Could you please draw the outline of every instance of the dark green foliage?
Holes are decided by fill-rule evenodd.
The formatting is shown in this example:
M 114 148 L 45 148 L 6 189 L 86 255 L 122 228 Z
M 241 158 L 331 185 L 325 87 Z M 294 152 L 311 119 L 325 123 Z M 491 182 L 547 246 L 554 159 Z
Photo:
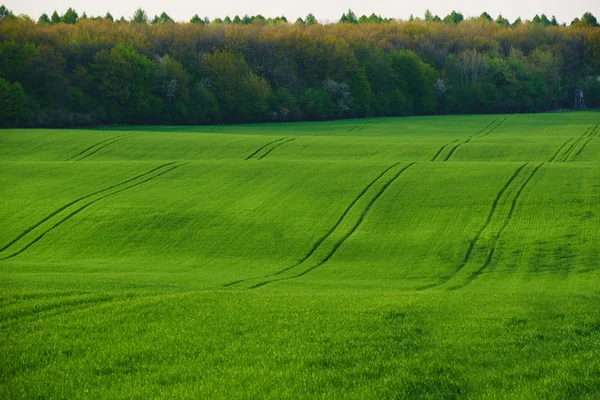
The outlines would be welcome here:
M 66 24 L 75 24 L 79 18 L 77 12 L 71 8 L 69 8 L 61 18 L 61 21 Z
M 28 116 L 28 109 L 27 109 L 25 92 L 19 83 L 12 84 L 0 77 L 0 126 L 6 126 L 15 125 L 22 120 L 25 120 Z
M 135 12 L 132 18 L 131 22 L 133 23 L 144 24 L 148 23 L 148 17 L 145 11 L 140 8 L 138 8 Z
M 38 20 L 38 24 L 43 25 L 51 25 L 51 21 L 47 14 L 45 13 L 43 13 Z
M 0 21 L 7 19 L 14 19 L 15 17 L 11 10 L 7 9 L 4 5 L 1 5 L 0 8 Z
M 582 18 L 582 22 L 583 22 L 587 25 L 593 27 L 598 27 L 598 23 L 596 17 L 592 14 L 589 12 L 587 12 L 583 14 Z
M 204 20 L 199 17 L 198 14 L 195 14 L 190 21 L 191 23 L 204 24 Z
M 205 77 L 204 84 L 216 98 L 218 102 L 222 119 L 233 122 L 254 122 L 264 120 L 268 107 L 268 99 L 271 93 L 270 85 L 262 78 L 253 73 L 244 58 L 231 52 L 216 52 L 204 58 L 204 71 Z
M 519 18 L 512 24 L 500 14 L 494 21 L 487 12 L 462 24 L 464 16 L 455 10 L 442 20 L 427 9 L 423 19 L 405 23 L 390 20 L 374 14 L 357 17 L 351 9 L 342 15 L 340 24 L 319 25 L 312 13 L 290 25 L 284 16 L 267 18 L 259 14 L 211 21 L 196 14 L 187 25 L 177 23 L 165 12 L 154 17 L 150 26 L 146 12 L 138 8 L 129 24 L 122 16 L 113 26 L 111 13 L 79 22 L 78 14 L 70 7 L 61 18 L 57 12 L 40 16 L 37 26 L 3 8 L 0 13 L 0 77 L 11 84 L 19 83 L 27 98 L 29 119 L 18 122 L 30 126 L 57 126 L 112 123 L 179 124 L 230 123 L 456 113 L 540 112 L 572 107 L 574 87 L 584 87 L 588 106 L 600 103 L 597 78 L 600 74 L 600 35 L 596 18 L 589 11 L 569 27 L 559 26 L 554 16 L 550 21 L 543 13 L 524 25 Z
M 481 19 L 491 22 L 493 20 L 491 16 L 486 12 L 483 12 L 480 17 Z
M 101 101 L 104 105 L 108 115 L 108 120 L 115 123 L 126 122 L 130 123 L 141 122 L 157 113 L 161 108 L 161 101 L 152 92 L 154 79 L 153 72 L 153 63 L 146 57 L 138 53 L 133 47 L 125 45 L 117 45 L 113 49 L 100 51 L 94 58 L 91 68 L 93 78 L 97 86 Z
M 450 14 L 446 16 L 443 20 L 444 23 L 452 23 L 457 24 L 463 21 L 464 19 L 464 15 L 459 12 L 457 12 L 453 10 Z
M 56 10 L 55 10 L 52 15 L 51 18 L 51 23 L 53 24 L 57 24 L 61 22 L 62 22 L 61 18 L 58 14 Z

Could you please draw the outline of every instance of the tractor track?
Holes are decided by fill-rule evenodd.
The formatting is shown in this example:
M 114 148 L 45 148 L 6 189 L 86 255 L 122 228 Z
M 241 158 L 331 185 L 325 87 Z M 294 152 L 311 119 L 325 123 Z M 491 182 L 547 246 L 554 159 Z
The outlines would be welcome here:
M 545 163 L 540 163 L 529 175 L 525 180 L 518 190 L 515 196 L 511 202 L 511 206 L 503 224 L 497 234 L 493 236 L 492 246 L 487 257 L 482 267 L 475 271 L 464 285 L 452 288 L 453 289 L 459 289 L 466 286 L 476 279 L 491 263 L 495 252 L 498 241 L 501 236 L 510 223 L 518 202 L 525 188 L 543 165 Z
M 581 154 L 585 149 L 588 144 L 596 137 L 598 133 L 600 128 L 600 124 L 598 124 L 588 133 L 587 138 L 583 144 L 576 153 L 572 155 L 571 160 L 573 160 Z
M 169 163 L 156 168 L 144 174 L 96 192 L 78 199 L 62 207 L 22 233 L 15 239 L 1 249 L 0 252 L 5 251 L 28 233 L 32 231 L 43 223 L 47 221 L 60 212 L 77 203 L 96 194 L 102 193 L 119 186 L 130 183 L 134 180 L 147 175 L 167 166 L 166 170 L 161 171 L 157 174 L 110 193 L 101 196 L 85 204 L 69 214 L 54 224 L 36 237 L 21 249 L 7 256 L 0 258 L 0 260 L 5 260 L 16 256 L 22 253 L 41 240 L 46 235 L 59 226 L 88 207 L 105 198 L 109 197 L 147 182 L 190 163 L 189 162 L 172 166 L 173 163 Z
M 318 248 L 339 226 L 352 208 L 369 189 L 390 170 L 401 163 L 397 162 L 388 167 L 374 179 L 355 197 L 335 223 L 326 233 L 315 242 L 309 251 L 304 257 L 294 264 L 274 273 L 263 276 L 259 278 L 265 279 L 270 277 L 279 275 L 298 266 L 307 260 Z M 249 278 L 227 283 L 222 286 L 227 287 L 232 286 L 236 284 L 251 280 L 258 279 L 256 278 Z
M 401 163 L 397 162 L 388 167 L 384 170 L 365 186 L 346 208 L 332 227 L 321 237 L 317 240 L 303 258 L 298 261 L 294 264 L 278 271 L 258 278 L 249 278 L 235 281 L 222 285 L 225 287 L 229 287 L 247 281 L 259 279 L 266 279 L 280 275 L 299 266 L 312 256 L 326 239 L 332 235 L 334 231 L 338 228 L 354 206 L 365 194 L 368 190 L 382 178 L 389 171 Z M 400 171 L 401 173 L 415 163 L 411 163 Z M 271 280 L 263 283 L 264 284 L 271 282 Z
M 443 161 L 448 161 L 451 157 L 456 151 L 459 147 L 470 142 L 472 138 L 479 137 L 484 137 L 488 135 L 494 131 L 508 119 L 508 116 L 505 116 L 497 125 L 493 126 L 500 118 L 499 116 L 484 128 L 478 132 L 470 136 L 464 141 L 460 143 L 453 147 Z M 489 132 L 483 134 L 487 130 Z
M 265 144 L 257 149 L 251 154 L 247 157 L 246 156 L 245 160 L 249 160 L 251 159 L 262 150 L 268 146 L 275 143 L 279 142 L 286 139 L 286 137 L 285 137 L 278 139 Z
M 128 133 L 130 134 L 126 134 L 114 137 L 109 138 L 101 141 L 83 150 L 82 151 L 66 160 L 64 161 L 70 161 L 75 159 L 83 155 L 83 157 L 75 161 L 79 161 L 90 156 L 103 148 L 108 146 L 118 141 L 125 139 L 129 137 L 135 136 L 135 134 Z M 110 141 L 110 142 L 99 148 L 95 149 L 96 147 L 101 145 Z M 95 150 L 90 153 L 86 154 L 89 150 Z
M 419 290 L 423 290 L 442 285 L 447 282 L 455 276 L 466 266 L 470 259 L 476 244 L 485 230 L 491 223 L 499 203 L 502 197 L 508 188 L 521 172 L 529 163 L 525 163 L 517 168 L 517 169 L 503 186 L 497 194 L 492 204 L 492 206 L 484 223 L 470 242 L 462 262 L 456 270 L 449 276 L 437 283 L 425 286 L 418 289 Z
M 508 118 L 508 116 L 505 116 L 503 120 L 490 130 L 486 133 L 481 136 L 484 137 L 490 134 L 503 124 Z
M 563 149 L 568 145 L 568 143 L 574 139 L 572 136 L 570 139 L 569 139 L 564 143 L 563 144 L 550 159 L 549 162 L 553 162 L 558 156 Z
M 271 148 L 261 156 L 257 158 L 260 160 L 264 158 L 268 155 L 274 150 L 279 147 L 285 144 L 293 141 L 297 139 L 296 138 L 292 138 L 279 143 Z
M 437 152 L 431 160 L 432 161 L 436 161 L 436 160 L 438 157 L 443 151 L 446 147 L 452 144 L 457 142 L 460 139 L 457 139 L 452 142 L 450 142 L 442 146 Z
M 119 183 L 97 191 L 74 200 L 61 207 L 45 217 L 41 220 L 35 224 L 28 228 L 20 234 L 14 239 L 0 249 L 0 253 L 4 251 L 28 233 L 54 216 L 69 207 L 85 199 L 128 183 L 135 180 L 152 173 L 160 169 L 175 163 L 171 162 L 154 168 L 149 171 Z
M 588 127 L 585 132 L 570 145 L 566 151 L 562 156 L 560 161 L 565 162 L 569 161 L 574 150 L 580 143 L 584 141 L 586 137 L 593 137 L 595 131 L 599 124 L 595 125 L 592 125 Z M 582 148 L 575 154 L 580 154 L 583 150 Z M 583 146 L 583 148 L 587 145 L 588 141 Z
M 403 168 L 391 179 L 386 183 L 382 187 L 370 201 L 358 220 L 354 225 L 333 247 L 326 257 L 314 266 L 290 277 L 285 277 L 258 283 L 250 287 L 250 289 L 254 289 L 276 281 L 288 280 L 297 278 L 305 275 L 326 263 L 337 251 L 343 244 L 358 228 L 362 223 L 376 201 L 380 198 L 390 185 L 396 181 L 403 173 L 415 164 L 414 161 Z

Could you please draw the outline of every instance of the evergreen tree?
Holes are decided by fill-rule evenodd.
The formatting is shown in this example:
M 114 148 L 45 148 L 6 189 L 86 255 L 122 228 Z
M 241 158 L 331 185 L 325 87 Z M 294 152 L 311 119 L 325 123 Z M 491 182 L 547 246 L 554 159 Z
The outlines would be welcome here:
M 143 24 L 147 24 L 148 22 L 148 17 L 145 11 L 140 8 L 138 8 L 133 15 L 131 22 L 134 23 Z
M 40 25 L 51 25 L 52 22 L 46 13 L 43 13 L 38 20 L 37 24 L 38 23 Z

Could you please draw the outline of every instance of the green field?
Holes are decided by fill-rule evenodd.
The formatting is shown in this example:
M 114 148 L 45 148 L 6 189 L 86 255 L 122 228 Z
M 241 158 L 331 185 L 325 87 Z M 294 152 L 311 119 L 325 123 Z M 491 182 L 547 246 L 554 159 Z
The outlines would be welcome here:
M 317 123 L 198 127 L 143 127 L 84 130 L 0 130 L 0 398 L 515 398 L 600 398 L 600 112 L 374 119 Z

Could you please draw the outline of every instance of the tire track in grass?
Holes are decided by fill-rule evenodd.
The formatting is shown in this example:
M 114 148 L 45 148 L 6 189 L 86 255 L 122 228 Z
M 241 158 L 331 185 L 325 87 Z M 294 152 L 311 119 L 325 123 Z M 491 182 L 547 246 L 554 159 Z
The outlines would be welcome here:
M 488 135 L 494 131 L 504 123 L 508 118 L 508 116 L 505 116 L 503 120 L 497 125 L 490 130 L 486 133 L 481 136 L 484 137 Z
M 573 160 L 579 156 L 584 150 L 587 145 L 595 138 L 593 137 L 589 137 L 580 148 L 571 158 L 571 160 Z
M 135 187 L 147 182 L 183 166 L 189 164 L 189 162 L 173 165 L 174 163 L 165 164 L 135 178 L 130 179 L 124 182 L 132 183 L 122 188 L 99 197 L 83 205 L 70 213 L 65 217 L 61 219 L 40 234 L 19 250 L 7 256 L 0 258 L 0 260 L 5 260 L 16 256 L 22 253 L 41 240 L 46 235 L 59 226 L 71 218 L 97 202 L 106 198 Z M 5 251 L 14 244 L 18 242 L 21 238 L 60 212 L 77 203 L 83 199 L 88 198 L 96 194 L 110 190 L 110 187 L 84 197 L 72 202 L 51 214 L 38 223 L 3 248 L 1 251 Z M 137 182 L 133 182 L 134 180 L 166 167 L 168 164 L 170 166 L 156 174 L 145 178 Z M 112 188 L 126 184 L 123 182 L 111 187 Z
M 356 203 L 364 196 L 366 192 L 382 178 L 389 171 L 401 163 L 397 162 L 388 167 L 384 170 L 363 188 L 347 207 L 331 228 L 321 237 L 317 240 L 303 258 L 294 264 L 271 274 L 266 275 L 256 278 L 257 277 L 233 281 L 223 285 L 225 288 L 240 283 L 252 280 L 261 279 L 266 279 L 275 276 L 281 275 L 281 274 L 297 267 L 303 263 L 312 256 L 326 239 L 331 236 L 334 232 L 342 223 Z
M 260 159 L 258 160 L 262 159 L 268 155 L 274 150 L 279 147 L 285 144 L 293 141 L 297 139 L 296 138 L 292 138 L 285 141 L 281 142 L 276 145 L 272 147 L 266 152 L 261 156 L 257 158 Z
M 496 117 L 493 121 L 484 128 L 472 136 L 476 136 L 481 134 L 491 127 L 493 124 L 497 122 L 500 117 Z
M 499 202 L 508 188 L 521 172 L 529 163 L 525 163 L 518 167 L 497 194 L 493 201 L 492 206 L 484 223 L 470 242 L 463 260 L 459 266 L 450 276 L 443 278 L 440 282 L 418 288 L 417 290 L 423 290 L 439 286 L 447 282 L 459 273 L 468 263 L 471 257 L 476 244 L 485 230 L 486 230 L 491 223 L 496 212 Z
M 134 177 L 116 184 L 76 199 L 64 205 L 58 209 L 54 211 L 30 227 L 25 230 L 10 242 L 1 248 L 0 249 L 0 254 L 4 251 L 34 229 L 59 213 L 63 211 L 69 207 L 81 201 L 93 196 L 107 191 L 117 187 L 128 183 L 152 173 L 158 170 L 173 164 L 176 162 L 169 162 L 171 163 L 164 164 Z
M 380 198 L 390 185 L 396 181 L 403 173 L 415 164 L 414 161 L 403 168 L 388 181 L 382 187 L 370 201 L 358 220 L 350 230 L 334 245 L 332 249 L 325 258 L 315 265 L 295 275 L 261 282 L 250 287 L 250 289 L 254 289 L 276 281 L 288 280 L 297 278 L 305 275 L 326 263 L 337 251 L 342 245 L 357 229 L 362 223 L 376 201 Z
M 286 139 L 286 137 L 285 137 L 278 139 L 265 144 L 257 149 L 251 154 L 247 157 L 246 156 L 245 160 L 248 160 L 252 158 L 262 150 L 268 146 Z
M 554 154 L 550 159 L 549 162 L 553 162 L 564 148 L 568 145 L 568 143 L 574 139 L 572 136 L 570 139 L 569 139 L 564 143 L 562 145 Z
M 478 277 L 490 265 L 494 255 L 498 241 L 504 231 L 510 223 L 520 197 L 526 187 L 539 170 L 545 163 L 542 163 L 534 168 L 519 188 L 513 199 L 508 213 L 499 231 L 494 236 L 492 240 L 492 245 L 484 264 L 470 276 L 466 283 L 460 286 L 453 287 L 452 289 L 459 289 L 465 287 Z
M 573 160 L 579 156 L 584 150 L 586 147 L 596 136 L 600 127 L 600 124 L 597 124 L 590 132 L 587 137 L 587 139 L 579 149 L 571 158 L 571 160 Z
M 464 142 L 460 143 L 453 147 L 443 161 L 448 161 L 451 157 L 456 151 L 459 147 L 470 142 L 472 138 L 477 137 L 483 137 L 488 135 L 504 123 L 508 117 L 507 115 L 503 120 L 501 120 L 496 126 L 492 126 L 501 118 L 498 117 L 490 123 L 490 124 L 480 131 L 468 137 Z M 488 133 L 482 134 L 484 132 L 489 129 Z
M 580 142 L 582 142 L 589 133 L 593 132 L 593 126 L 590 126 L 582 135 L 569 146 L 567 150 L 562 156 L 561 162 L 567 162 L 571 155 L 573 151 Z
M 109 138 L 101 141 L 83 150 L 82 151 L 66 160 L 64 161 L 70 161 L 76 158 L 81 156 L 85 156 L 85 153 L 89 151 L 94 149 L 94 148 L 103 144 L 104 143 L 122 138 L 125 138 L 129 136 L 134 136 L 134 134 L 129 133 L 122 135 L 118 136 Z M 107 145 L 114 143 L 112 142 Z
M 87 158 L 101 150 L 120 141 L 130 138 L 136 135 L 130 135 L 130 136 L 119 138 L 114 140 L 99 147 L 88 153 L 76 160 L 77 161 L 81 161 Z
M 460 139 L 457 139 L 452 142 L 450 142 L 442 146 L 437 152 L 431 160 L 432 161 L 436 161 L 436 160 L 438 157 L 443 151 L 446 147 L 452 144 L 457 142 Z

